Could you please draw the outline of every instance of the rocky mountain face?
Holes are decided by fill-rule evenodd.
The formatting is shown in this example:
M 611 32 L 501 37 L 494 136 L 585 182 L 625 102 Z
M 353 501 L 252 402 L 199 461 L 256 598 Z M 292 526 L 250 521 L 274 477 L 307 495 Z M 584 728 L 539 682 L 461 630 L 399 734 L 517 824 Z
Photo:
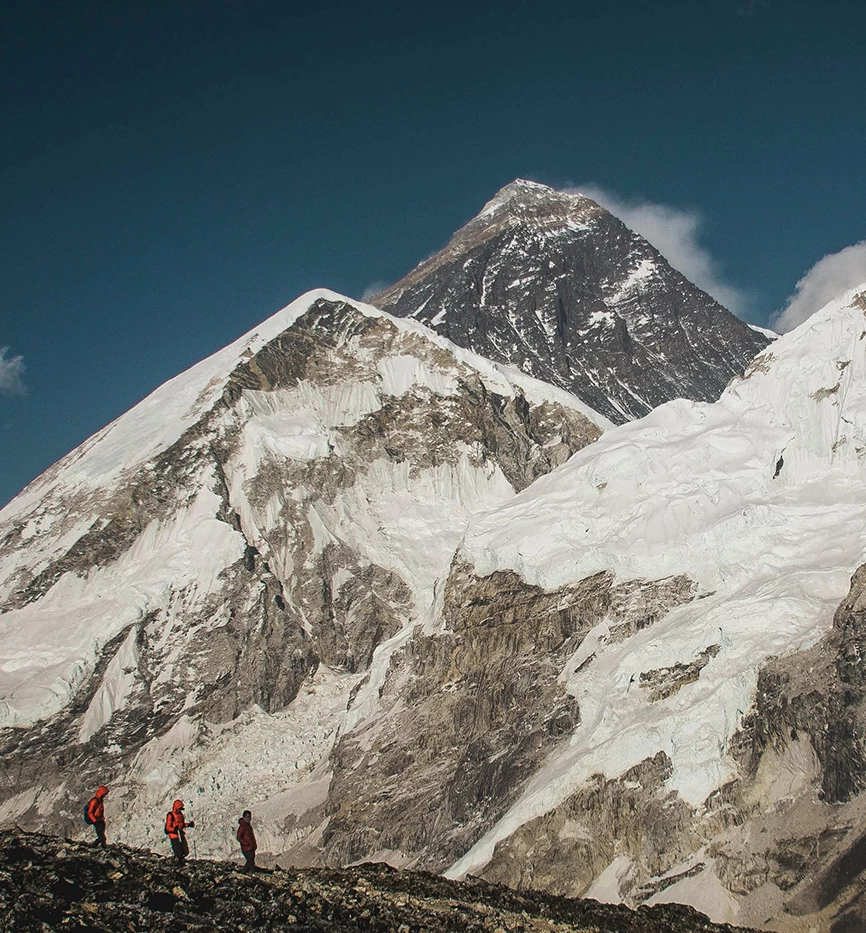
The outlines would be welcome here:
M 785 893 L 788 912 L 796 917 L 819 918 L 832 930 L 847 933 L 866 928 L 866 880 L 863 876 L 866 845 L 864 715 L 866 708 L 866 683 L 862 660 L 866 644 L 866 565 L 861 565 L 853 576 L 850 591 L 834 615 L 832 629 L 813 647 L 771 659 L 760 671 L 753 708 L 745 718 L 731 748 L 741 778 L 720 789 L 725 805 L 743 814 L 748 832 L 728 831 L 714 841 L 710 852 L 721 876 L 744 901 L 758 902 L 767 887 L 775 886 Z
M 94 782 L 112 784 L 113 830 L 131 842 L 160 845 L 162 802 L 183 791 L 193 808 L 207 806 L 202 843 L 224 852 L 239 794 L 272 802 L 272 850 L 297 837 L 296 815 L 324 803 L 333 772 L 328 755 L 349 704 L 380 646 L 406 637 L 427 617 L 470 514 L 508 498 L 600 435 L 606 421 L 566 394 L 459 350 L 419 325 L 394 319 L 326 292 L 301 299 L 235 344 L 172 381 L 55 466 L 0 513 L 0 760 L 0 818 L 78 830 L 81 798 Z
M 611 573 L 616 580 L 678 581 L 667 604 L 654 595 L 624 626 L 619 613 L 607 612 L 560 669 L 560 682 L 580 708 L 580 722 L 525 783 L 504 814 L 447 873 L 458 878 L 468 871 L 505 883 L 653 903 L 660 896 L 702 905 L 712 915 L 774 930 L 860 930 L 866 921 L 864 908 L 863 609 L 866 505 L 861 482 L 866 446 L 866 289 L 852 291 L 760 356 L 715 406 L 674 403 L 613 432 L 502 507 L 473 521 L 457 555 L 482 581 L 519 567 L 524 598 L 537 588 L 549 594 Z
M 455 342 L 489 359 L 520 367 L 523 371 L 571 392 L 616 423 L 642 416 L 661 403 L 678 398 L 712 401 L 770 340 L 743 323 L 669 265 L 651 245 L 591 199 L 520 179 L 503 188 L 444 248 L 397 282 L 371 299 L 371 303 L 398 316 L 420 320 Z
M 120 930 L 172 931 L 182 929 L 214 933 L 264 929 L 276 933 L 306 931 L 312 933 L 389 933 L 422 929 L 434 933 L 494 933 L 498 930 L 574 933 L 734 933 L 734 927 L 717 925 L 690 908 L 667 904 L 634 911 L 618 906 L 563 899 L 536 892 L 520 893 L 476 879 L 469 883 L 456 883 L 424 873 L 397 871 L 385 865 L 370 864 L 346 870 L 280 870 L 250 875 L 228 862 L 193 861 L 180 870 L 168 859 L 123 846 L 98 851 L 82 844 L 34 833 L 0 832 L 0 905 L 2 929 L 14 933 L 38 933 L 50 929 L 83 928 L 98 933 L 116 933 Z

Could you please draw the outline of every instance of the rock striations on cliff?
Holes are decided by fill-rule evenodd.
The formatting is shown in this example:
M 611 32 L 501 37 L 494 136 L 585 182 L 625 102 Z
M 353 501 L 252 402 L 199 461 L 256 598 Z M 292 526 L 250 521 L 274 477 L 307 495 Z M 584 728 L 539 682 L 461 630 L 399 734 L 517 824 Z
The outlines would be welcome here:
M 520 179 L 506 186 L 438 252 L 370 301 L 395 315 L 420 320 L 458 344 L 491 359 L 515 365 L 534 376 L 566 389 L 616 423 L 644 415 L 659 404 L 677 398 L 716 401 L 731 377 L 741 373 L 752 357 L 769 343 L 768 337 L 743 323 L 669 265 L 651 245 L 591 199 Z

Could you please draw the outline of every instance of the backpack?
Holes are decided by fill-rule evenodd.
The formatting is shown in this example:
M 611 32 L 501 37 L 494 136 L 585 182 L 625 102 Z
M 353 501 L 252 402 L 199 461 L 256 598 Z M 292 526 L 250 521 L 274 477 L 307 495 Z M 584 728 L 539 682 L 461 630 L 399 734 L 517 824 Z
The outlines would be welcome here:
M 94 825 L 94 821 L 90 817 L 89 812 L 91 800 L 84 805 L 83 816 L 84 822 L 88 825 Z

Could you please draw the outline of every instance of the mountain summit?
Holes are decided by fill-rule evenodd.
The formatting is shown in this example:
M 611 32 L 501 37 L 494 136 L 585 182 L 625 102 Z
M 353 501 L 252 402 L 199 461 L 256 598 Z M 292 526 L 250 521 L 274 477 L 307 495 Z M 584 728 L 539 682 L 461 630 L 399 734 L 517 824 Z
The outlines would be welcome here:
M 458 344 L 495 361 L 507 363 L 573 393 L 617 424 L 644 415 L 661 403 L 680 397 L 701 401 L 715 401 L 732 376 L 741 373 L 752 357 L 770 342 L 671 267 L 656 249 L 590 198 L 519 179 L 502 188 L 469 223 L 457 231 L 446 246 L 393 285 L 373 297 L 370 303 L 397 316 L 416 318 Z

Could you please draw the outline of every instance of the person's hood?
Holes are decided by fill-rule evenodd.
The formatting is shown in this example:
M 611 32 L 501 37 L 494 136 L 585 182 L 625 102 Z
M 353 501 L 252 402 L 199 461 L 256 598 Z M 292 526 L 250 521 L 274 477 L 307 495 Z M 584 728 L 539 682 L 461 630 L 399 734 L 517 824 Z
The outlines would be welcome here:
M 106 786 L 99 786 L 96 791 L 95 795 L 98 799 L 104 797 L 110 792 Z
M 178 799 L 173 802 L 172 809 L 175 811 L 184 809 L 184 802 Z

